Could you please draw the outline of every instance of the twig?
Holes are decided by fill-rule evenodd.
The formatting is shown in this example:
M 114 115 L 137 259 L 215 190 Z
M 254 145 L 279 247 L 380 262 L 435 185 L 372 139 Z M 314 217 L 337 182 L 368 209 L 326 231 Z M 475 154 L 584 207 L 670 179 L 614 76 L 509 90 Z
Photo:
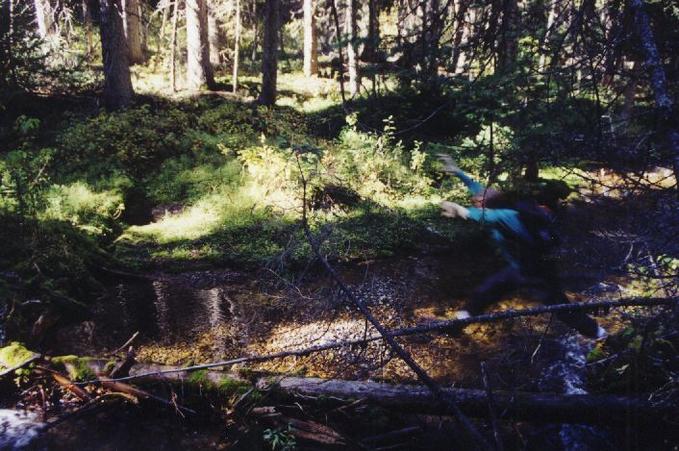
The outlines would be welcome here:
M 139 335 L 141 333 L 137 330 L 124 344 L 114 351 L 111 352 L 107 355 L 111 356 L 115 355 L 121 352 L 130 346 Z
M 487 372 L 485 360 L 481 364 L 482 381 L 486 392 L 489 414 L 497 451 L 503 451 L 503 445 L 498 426 L 494 399 Z

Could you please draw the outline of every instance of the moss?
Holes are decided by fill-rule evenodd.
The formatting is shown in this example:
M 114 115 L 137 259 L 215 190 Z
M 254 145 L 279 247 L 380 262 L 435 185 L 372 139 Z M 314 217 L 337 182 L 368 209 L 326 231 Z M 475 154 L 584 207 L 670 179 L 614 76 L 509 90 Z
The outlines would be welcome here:
M 64 356 L 59 356 L 52 358 L 52 362 L 63 367 L 67 371 L 70 378 L 75 381 L 82 381 L 96 379 L 96 374 L 91 369 L 89 365 L 91 358 L 72 355 L 66 355 Z
M 251 388 L 251 384 L 245 381 L 235 379 L 227 377 L 223 377 L 219 382 L 217 386 L 218 390 L 222 393 L 227 395 L 240 394 L 244 394 Z
M 7 346 L 0 348 L 0 369 L 4 369 L 13 367 L 19 365 L 35 356 L 36 354 L 28 349 L 22 344 L 18 342 L 12 342 Z
M 248 391 L 252 386 L 249 382 L 225 376 L 216 383 L 209 379 L 208 370 L 200 370 L 191 373 L 188 378 L 189 384 L 201 386 L 204 389 L 217 391 L 222 394 L 229 396 L 236 394 L 242 394 Z

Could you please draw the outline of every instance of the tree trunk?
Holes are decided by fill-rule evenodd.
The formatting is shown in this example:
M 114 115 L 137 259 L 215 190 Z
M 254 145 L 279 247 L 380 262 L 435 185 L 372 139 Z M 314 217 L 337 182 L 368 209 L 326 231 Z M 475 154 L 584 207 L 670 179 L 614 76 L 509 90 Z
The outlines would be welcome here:
M 53 27 L 54 23 L 52 7 L 49 0 L 34 0 L 34 4 L 36 21 L 39 36 L 43 39 L 47 39 L 49 35 L 53 33 Z
M 171 81 L 172 91 L 175 92 L 177 91 L 176 75 L 176 61 L 178 21 L 179 4 L 180 0 L 174 0 L 173 5 L 172 29 L 171 38 L 171 48 L 170 63 Z
M 304 0 L 304 73 L 306 77 L 311 77 L 318 74 L 318 46 L 316 25 L 314 0 Z
M 347 37 L 347 60 L 349 80 L 348 85 L 349 92 L 352 98 L 357 95 L 359 91 L 359 83 L 360 85 L 358 64 L 357 45 L 357 4 L 356 0 L 348 0 L 346 8 L 345 25 L 345 33 Z
M 139 64 L 145 61 L 141 15 L 141 8 L 139 0 L 122 0 L 124 7 L 124 28 L 129 50 L 129 58 L 130 64 Z
M 548 46 L 555 24 L 557 13 L 558 2 L 552 2 L 549 7 L 545 31 L 542 38 L 540 48 L 540 55 L 539 59 L 538 68 L 539 73 L 543 72 L 545 67 L 547 55 L 549 51 L 549 46 Z
M 423 14 L 424 20 L 422 26 L 421 50 L 422 54 L 421 62 L 423 67 L 422 81 L 425 81 L 427 87 L 432 85 L 435 89 L 437 85 L 438 63 L 438 57 L 440 40 L 442 29 L 442 24 L 440 6 L 439 0 L 427 0 L 422 3 L 424 8 Z
M 380 32 L 379 15 L 380 13 L 379 0 L 368 0 L 368 22 L 367 37 L 362 55 L 362 60 L 370 62 L 375 62 L 377 59 L 377 51 L 379 47 L 380 39 Z
M 464 55 L 461 48 L 465 34 L 469 35 L 469 33 L 465 33 L 467 26 L 467 22 L 466 18 L 469 5 L 468 0 L 457 0 L 457 10 L 455 16 L 455 26 L 453 40 L 453 49 L 451 61 L 451 66 L 455 74 L 462 72 L 460 69 L 460 63 L 464 64 Z
M 669 93 L 666 76 L 654 37 L 649 18 L 644 8 L 644 0 L 630 0 L 630 6 L 633 12 L 635 25 L 641 42 L 647 68 L 650 72 L 650 80 L 655 100 L 655 104 L 659 117 L 673 161 L 673 166 L 678 189 L 679 187 L 679 131 L 672 98 Z
M 518 47 L 518 23 L 519 17 L 518 4 L 518 0 L 503 0 L 503 8 L 500 51 L 498 60 L 499 64 L 499 69 L 504 72 L 510 71 L 516 62 Z
M 337 45 L 339 64 L 339 73 L 340 93 L 342 101 L 342 106 L 346 108 L 346 99 L 344 83 L 344 59 L 342 49 L 342 35 L 340 27 L 338 10 L 337 9 L 336 0 L 330 0 L 331 12 L 335 26 L 336 31 Z
M 207 22 L 207 6 L 205 0 L 186 0 L 187 52 L 187 88 L 191 90 L 199 90 L 205 88 L 214 89 L 215 85 L 209 52 Z
M 259 103 L 266 105 L 273 105 L 276 99 L 277 85 L 278 52 L 279 4 L 279 0 L 265 0 L 264 23 L 263 53 L 262 64 L 262 86 L 259 98 Z
M 232 81 L 232 85 L 233 93 L 237 93 L 238 85 L 240 50 L 241 28 L 241 0 L 236 0 L 235 19 L 236 22 L 235 27 L 234 54 L 233 63 Z
M 90 0 L 82 0 L 82 6 L 83 22 L 86 40 L 86 54 L 87 60 L 91 60 L 94 46 L 93 41 L 93 35 L 92 26 L 93 22 L 92 5 L 90 4 Z
M 253 23 L 253 37 L 251 55 L 251 60 L 253 64 L 257 58 L 257 53 L 259 42 L 259 19 L 257 11 L 257 1 L 252 1 L 253 8 L 252 17 L 254 18 Z
M 103 65 L 105 81 L 104 82 L 103 99 L 105 107 L 110 110 L 124 108 L 130 105 L 134 93 L 132 86 L 129 67 L 129 53 L 123 27 L 123 12 L 120 0 L 100 0 L 100 32 L 101 36 Z
M 220 62 L 219 41 L 219 22 L 216 15 L 214 1 L 208 1 L 208 27 L 209 60 L 212 67 L 219 66 Z

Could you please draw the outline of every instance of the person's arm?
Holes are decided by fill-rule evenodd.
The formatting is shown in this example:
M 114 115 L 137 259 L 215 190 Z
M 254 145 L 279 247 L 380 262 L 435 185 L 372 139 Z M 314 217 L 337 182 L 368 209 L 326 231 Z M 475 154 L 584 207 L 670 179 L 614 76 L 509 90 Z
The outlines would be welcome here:
M 456 162 L 449 155 L 443 154 L 439 154 L 438 156 L 443 165 L 444 172 L 457 177 L 463 182 L 473 196 L 481 195 L 486 191 L 486 187 L 473 179 L 457 166 Z

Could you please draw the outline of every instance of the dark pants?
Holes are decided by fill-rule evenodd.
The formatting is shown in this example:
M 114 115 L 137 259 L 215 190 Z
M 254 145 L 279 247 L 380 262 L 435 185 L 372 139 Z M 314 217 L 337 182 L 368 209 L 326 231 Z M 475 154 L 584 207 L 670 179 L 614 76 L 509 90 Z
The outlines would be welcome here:
M 522 266 L 518 269 L 512 266 L 508 266 L 485 279 L 483 283 L 476 289 L 472 297 L 467 303 L 466 308 L 472 315 L 477 315 L 483 312 L 487 307 L 500 301 L 502 297 L 520 288 L 528 288 L 536 299 L 545 305 L 564 304 L 569 302 L 561 287 L 556 266 L 552 261 L 540 259 Z M 598 328 L 597 322 L 583 312 L 565 312 L 555 314 L 558 319 L 588 337 L 596 337 Z

